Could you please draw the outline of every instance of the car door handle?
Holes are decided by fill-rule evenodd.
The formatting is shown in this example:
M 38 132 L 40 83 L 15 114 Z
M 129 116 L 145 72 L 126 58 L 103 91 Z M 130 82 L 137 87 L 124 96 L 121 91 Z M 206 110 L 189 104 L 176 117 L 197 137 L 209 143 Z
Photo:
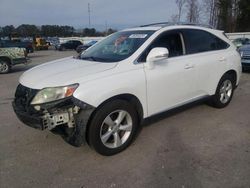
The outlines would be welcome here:
M 218 61 L 222 62 L 226 61 L 226 58 L 224 57 L 222 57 L 218 59 L 220 60 Z
M 187 64 L 187 66 L 186 64 L 184 68 L 186 69 L 190 69 L 194 68 L 194 65 Z

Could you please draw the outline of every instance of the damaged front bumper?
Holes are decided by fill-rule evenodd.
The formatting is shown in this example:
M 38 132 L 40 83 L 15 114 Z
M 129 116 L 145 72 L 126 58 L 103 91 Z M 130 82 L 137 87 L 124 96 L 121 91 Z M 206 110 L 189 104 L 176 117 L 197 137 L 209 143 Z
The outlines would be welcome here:
M 37 115 L 32 115 L 27 112 L 24 111 L 17 107 L 15 102 L 12 102 L 12 105 L 15 112 L 19 120 L 21 121 L 25 124 L 33 128 L 34 128 L 38 129 L 43 130 L 45 129 L 42 122 L 43 122 L 41 117 Z
M 20 84 L 17 88 L 14 101 L 13 101 L 12 105 L 15 112 L 20 121 L 29 126 L 36 129 L 45 130 L 45 129 L 52 130 L 61 125 L 69 129 L 82 129 L 82 135 L 78 135 L 78 137 L 85 137 L 85 133 L 87 122 L 81 123 L 75 120 L 80 118 L 76 118 L 80 111 L 87 111 L 86 115 L 85 115 L 84 119 L 90 119 L 90 113 L 88 112 L 93 112 L 95 108 L 73 97 L 66 98 L 61 100 L 39 105 L 30 105 L 32 100 L 38 92 L 38 90 L 31 89 L 21 85 Z M 85 138 L 81 139 L 85 141 Z

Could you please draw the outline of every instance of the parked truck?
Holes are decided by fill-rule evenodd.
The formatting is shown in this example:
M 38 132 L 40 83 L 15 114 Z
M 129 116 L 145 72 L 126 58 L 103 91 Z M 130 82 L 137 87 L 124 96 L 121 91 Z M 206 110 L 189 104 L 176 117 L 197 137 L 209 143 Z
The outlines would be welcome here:
M 48 50 L 49 46 L 45 39 L 38 37 L 36 38 L 35 39 L 35 49 L 38 50 Z
M 10 47 L 8 48 L 0 48 L 0 74 L 5 74 L 10 72 L 12 67 L 18 64 L 23 64 L 27 62 L 27 53 L 25 48 Z

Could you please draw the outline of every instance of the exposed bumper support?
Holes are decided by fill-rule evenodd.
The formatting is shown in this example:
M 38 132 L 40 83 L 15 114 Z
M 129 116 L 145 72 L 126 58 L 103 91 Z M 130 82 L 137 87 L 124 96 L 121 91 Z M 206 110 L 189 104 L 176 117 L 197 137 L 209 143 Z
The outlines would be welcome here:
M 20 121 L 29 126 L 38 129 L 43 130 L 45 129 L 54 130 L 56 127 L 61 126 L 68 130 L 70 130 L 71 134 L 65 134 L 64 137 L 66 141 L 75 146 L 79 146 L 86 141 L 85 137 L 87 124 L 90 117 L 95 108 L 94 107 L 83 102 L 73 97 L 45 104 L 32 106 L 27 98 L 27 101 L 16 93 L 16 97 L 12 104 L 15 112 Z
M 70 128 L 73 128 L 75 126 L 74 115 L 78 113 L 80 108 L 76 106 L 71 108 L 64 110 L 66 111 L 51 113 L 47 112 L 46 111 L 44 116 L 42 116 L 42 123 L 44 127 L 49 129 L 50 130 L 54 129 L 57 126 L 65 124 Z

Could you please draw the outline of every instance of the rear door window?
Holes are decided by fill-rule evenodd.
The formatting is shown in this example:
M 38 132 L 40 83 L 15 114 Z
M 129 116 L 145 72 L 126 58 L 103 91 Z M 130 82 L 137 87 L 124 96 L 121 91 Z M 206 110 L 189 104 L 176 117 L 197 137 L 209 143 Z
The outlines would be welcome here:
M 201 30 L 189 29 L 185 29 L 187 30 L 183 30 L 183 34 L 185 42 L 186 50 L 187 54 L 193 54 L 198 53 L 211 51 L 218 50 L 226 49 L 229 45 L 224 41 L 220 39 L 214 35 L 208 32 Z

